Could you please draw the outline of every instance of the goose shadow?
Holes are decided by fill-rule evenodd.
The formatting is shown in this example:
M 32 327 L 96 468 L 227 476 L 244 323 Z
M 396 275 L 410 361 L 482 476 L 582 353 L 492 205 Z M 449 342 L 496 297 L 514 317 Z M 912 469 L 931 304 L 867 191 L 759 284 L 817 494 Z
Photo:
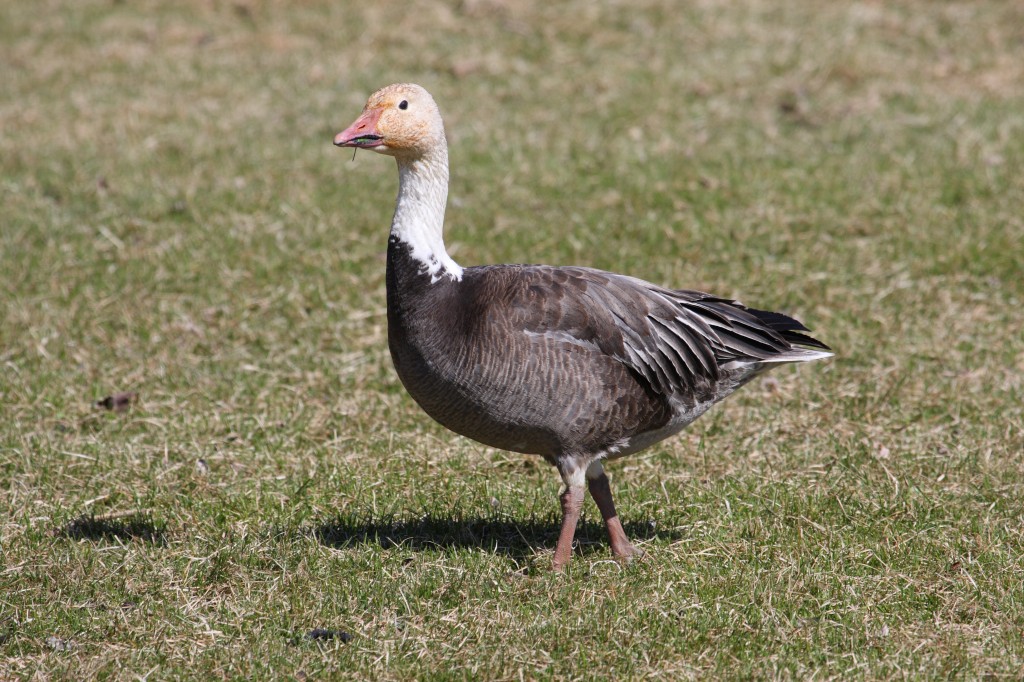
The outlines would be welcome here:
M 120 541 L 125 542 L 138 540 L 157 546 L 165 546 L 167 542 L 165 529 L 143 515 L 133 515 L 122 518 L 104 518 L 87 515 L 83 515 L 54 530 L 55 536 L 61 536 L 74 540 L 87 540 L 96 542 L 107 541 Z
M 354 515 L 341 515 L 308 530 L 322 544 L 337 549 L 347 549 L 361 545 L 377 545 L 385 549 L 402 549 L 416 552 L 454 549 L 477 548 L 513 558 L 518 562 L 528 561 L 544 551 L 554 549 L 560 529 L 560 517 L 551 516 L 516 519 L 505 516 L 457 515 L 439 515 L 429 513 L 410 518 L 389 516 L 379 518 Z M 606 533 L 603 522 L 585 518 L 577 525 L 575 554 L 587 556 L 609 551 Z M 631 540 L 678 539 L 682 535 L 676 530 L 658 530 L 654 520 L 624 522 L 624 529 Z

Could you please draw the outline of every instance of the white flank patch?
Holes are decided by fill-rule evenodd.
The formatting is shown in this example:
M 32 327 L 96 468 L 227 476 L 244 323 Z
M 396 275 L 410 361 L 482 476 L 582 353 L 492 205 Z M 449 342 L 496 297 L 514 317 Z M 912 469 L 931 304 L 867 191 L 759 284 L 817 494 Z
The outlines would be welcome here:
M 698 404 L 688 409 L 670 397 L 673 409 L 673 416 L 669 423 L 659 429 L 638 434 L 615 444 L 604 453 L 604 458 L 612 460 L 638 452 L 654 444 L 677 434 L 703 414 L 715 404 L 713 400 Z
M 543 338 L 566 343 L 590 350 L 600 352 L 600 349 L 597 344 L 591 341 L 580 339 L 565 331 L 554 331 L 550 330 L 542 332 L 536 332 L 525 329 L 526 336 L 533 338 Z

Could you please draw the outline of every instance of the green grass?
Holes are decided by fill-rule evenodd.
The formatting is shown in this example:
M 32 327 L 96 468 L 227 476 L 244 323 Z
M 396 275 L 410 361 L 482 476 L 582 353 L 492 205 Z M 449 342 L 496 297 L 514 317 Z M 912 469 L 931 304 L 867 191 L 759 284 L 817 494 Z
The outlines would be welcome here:
M 552 3 L 534 8 L 500 0 L 439 3 L 81 2 L 0 5 L 0 571 L 0 679 L 347 678 L 351 679 L 1016 678 L 1024 674 L 1024 59 L 1024 9 L 1004 2 L 788 3 Z M 396 181 L 390 160 L 339 152 L 329 144 L 378 86 L 406 79 L 430 88 L 447 118 L 453 174 L 446 238 L 458 261 L 575 263 L 631 273 L 667 285 L 704 289 L 795 314 L 838 351 L 835 361 L 775 371 L 672 440 L 609 467 L 620 512 L 648 556 L 629 567 L 611 562 L 597 510 L 587 502 L 578 553 L 565 576 L 547 571 L 556 536 L 558 477 L 544 462 L 479 446 L 428 421 L 397 383 L 386 349 L 383 255 Z M 123 413 L 97 409 L 93 402 L 120 391 L 136 391 L 140 402 Z M 316 627 L 345 631 L 351 640 L 308 638 Z

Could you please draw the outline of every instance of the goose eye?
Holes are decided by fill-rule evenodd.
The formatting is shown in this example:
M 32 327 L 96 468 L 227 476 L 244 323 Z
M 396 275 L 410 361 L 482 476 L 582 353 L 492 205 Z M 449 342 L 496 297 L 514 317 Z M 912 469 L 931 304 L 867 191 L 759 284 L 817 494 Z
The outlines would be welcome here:
M 398 109 L 404 110 L 408 109 L 408 101 L 406 100 L 402 100 L 398 105 Z

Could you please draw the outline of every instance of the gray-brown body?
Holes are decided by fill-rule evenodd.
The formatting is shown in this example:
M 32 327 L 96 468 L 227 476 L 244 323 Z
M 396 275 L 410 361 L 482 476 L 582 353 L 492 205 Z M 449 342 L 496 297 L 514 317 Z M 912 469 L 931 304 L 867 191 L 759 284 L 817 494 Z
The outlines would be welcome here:
M 394 235 L 389 244 L 387 276 L 389 343 L 397 373 L 410 394 L 432 418 L 455 432 L 496 448 L 541 455 L 561 469 L 572 459 L 614 458 L 639 450 L 678 431 L 781 356 L 809 352 L 792 347 L 790 341 L 822 346 L 794 330 L 804 328 L 786 316 L 748 309 L 735 303 L 697 292 L 664 290 L 636 279 L 585 268 L 517 265 L 466 267 L 461 281 L 445 278 L 433 282 Z M 723 326 L 710 340 L 708 317 Z

